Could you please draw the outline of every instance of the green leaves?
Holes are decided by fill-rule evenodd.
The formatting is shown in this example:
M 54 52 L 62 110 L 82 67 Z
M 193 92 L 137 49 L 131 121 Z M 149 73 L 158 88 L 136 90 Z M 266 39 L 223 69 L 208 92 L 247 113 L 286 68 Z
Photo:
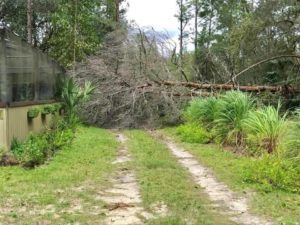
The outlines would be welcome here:
M 114 28 L 112 12 L 115 12 L 114 5 L 112 0 L 101 1 L 97 0 L 35 0 L 33 3 L 33 35 L 34 45 L 46 52 L 57 61 L 65 67 L 71 67 L 75 61 L 80 61 L 86 56 L 95 52 L 106 34 Z M 25 39 L 26 37 L 26 0 L 4 0 L 0 7 L 0 20 L 9 25 L 11 30 L 17 33 Z
M 213 97 L 210 97 L 206 98 L 198 98 L 192 101 L 191 101 L 190 105 L 184 113 L 184 116 L 186 120 L 190 122 L 195 123 L 195 122 L 200 124 L 204 127 L 209 130 L 210 129 L 214 126 L 214 122 L 216 118 L 216 114 L 218 110 L 219 104 L 220 101 L 217 98 Z
M 38 107 L 34 107 L 34 108 L 29 109 L 27 113 L 27 117 L 30 119 L 32 119 L 38 117 L 39 113 L 40 113 L 40 109 Z
M 286 129 L 286 114 L 280 117 L 279 106 L 277 109 L 272 106 L 266 106 L 255 111 L 251 111 L 248 117 L 243 121 L 243 125 L 244 125 L 248 133 L 254 137 L 254 141 L 258 143 L 264 149 L 269 153 L 275 152 L 278 150 L 278 146 Z
M 61 95 L 64 107 L 66 111 L 67 115 L 67 120 L 70 124 L 74 124 L 78 122 L 77 112 L 77 108 L 82 102 L 87 101 L 95 89 L 90 82 L 86 82 L 83 88 L 82 88 L 75 82 L 73 78 L 68 78 L 62 83 L 64 83 L 62 89 L 62 95 Z
M 243 145 L 245 134 L 242 124 L 242 122 L 247 116 L 249 111 L 253 109 L 254 105 L 254 101 L 250 95 L 237 91 L 230 91 L 220 98 L 220 109 L 217 116 L 215 130 L 217 137 L 222 140 L 220 142 L 234 143 L 238 146 Z

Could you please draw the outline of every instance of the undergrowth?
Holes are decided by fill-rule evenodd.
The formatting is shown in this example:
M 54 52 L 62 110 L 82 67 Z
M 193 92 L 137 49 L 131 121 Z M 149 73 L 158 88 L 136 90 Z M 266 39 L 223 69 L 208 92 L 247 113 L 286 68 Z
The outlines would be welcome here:
M 74 132 L 74 128 L 70 127 L 63 119 L 57 119 L 53 124 L 53 126 L 43 133 L 39 134 L 30 134 L 28 138 L 24 141 L 20 141 L 16 139 L 13 140 L 11 148 L 12 153 L 20 163 L 26 167 L 34 167 L 43 164 L 46 160 L 50 158 L 59 150 L 66 146 L 70 145 L 73 139 L 75 134 Z
M 280 113 L 280 105 L 276 108 L 272 106 L 265 106 L 257 103 L 256 99 L 245 93 L 237 91 L 230 91 L 217 97 L 199 98 L 192 100 L 189 106 L 183 114 L 187 124 L 179 126 L 176 130 L 176 134 L 180 137 L 181 141 L 189 143 L 198 143 L 202 144 L 212 142 L 226 146 L 231 145 L 231 149 L 235 152 L 249 158 L 249 164 L 239 173 L 242 173 L 244 182 L 259 184 L 262 191 L 283 190 L 283 191 L 300 193 L 300 158 L 300 143 L 298 139 L 298 135 L 300 131 L 300 113 L 298 113 L 292 118 L 287 118 L 287 113 Z
M 210 140 L 209 134 L 204 128 L 197 124 L 193 123 L 188 123 L 186 124 L 180 125 L 176 130 L 176 132 L 180 137 L 182 141 L 190 143 L 200 143 L 204 144 L 209 142 Z

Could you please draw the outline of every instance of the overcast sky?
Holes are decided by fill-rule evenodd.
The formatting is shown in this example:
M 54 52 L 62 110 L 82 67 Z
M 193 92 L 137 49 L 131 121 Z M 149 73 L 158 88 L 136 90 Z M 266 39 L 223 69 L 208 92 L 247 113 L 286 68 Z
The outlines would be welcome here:
M 177 11 L 176 0 L 126 0 L 130 5 L 128 10 L 127 17 L 130 20 L 134 20 L 140 26 L 152 26 L 155 30 L 160 31 L 167 30 L 171 34 L 177 36 L 178 32 L 178 24 L 177 20 L 174 16 Z

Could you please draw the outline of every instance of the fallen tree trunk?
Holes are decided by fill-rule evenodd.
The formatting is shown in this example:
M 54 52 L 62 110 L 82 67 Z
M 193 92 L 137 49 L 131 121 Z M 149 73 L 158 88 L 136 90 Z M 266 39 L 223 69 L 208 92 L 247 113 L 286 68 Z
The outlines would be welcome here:
M 296 91 L 293 87 L 285 85 L 286 86 L 238 86 L 230 84 L 206 84 L 190 82 L 186 82 L 166 81 L 160 81 L 159 84 L 167 86 L 181 86 L 189 88 L 199 89 L 212 90 L 238 90 L 248 92 L 261 92 L 265 91 L 274 92 L 291 93 L 295 93 Z

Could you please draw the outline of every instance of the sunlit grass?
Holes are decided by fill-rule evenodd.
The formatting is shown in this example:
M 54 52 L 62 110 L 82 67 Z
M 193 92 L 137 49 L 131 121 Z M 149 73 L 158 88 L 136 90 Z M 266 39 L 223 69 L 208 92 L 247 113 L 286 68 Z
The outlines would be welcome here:
M 141 192 L 144 205 L 147 209 L 151 209 L 151 205 L 157 203 L 162 202 L 168 206 L 170 213 L 168 217 L 149 222 L 149 224 L 165 225 L 204 224 L 232 224 L 232 222 L 228 222 L 226 216 L 221 216 L 211 211 L 212 207 L 201 190 L 201 189 L 191 178 L 188 173 L 176 160 L 165 146 L 152 138 L 146 133 L 142 131 L 130 131 L 126 132 L 129 138 L 129 148 L 134 157 L 133 166 L 137 172 L 141 188 Z
M 95 206 L 99 207 L 98 213 L 103 205 L 103 203 L 96 200 L 97 192 L 106 186 L 106 179 L 108 175 L 112 170 L 111 161 L 115 158 L 117 143 L 113 135 L 107 131 L 101 129 L 90 127 L 81 127 L 77 132 L 75 140 L 71 147 L 62 150 L 48 163 L 36 169 L 30 170 L 19 167 L 14 167 L 0 168 L 0 209 L 7 211 L 5 214 L 0 213 L 0 221 L 6 223 L 11 223 L 15 224 L 22 221 L 22 224 L 35 224 L 36 222 L 49 221 L 53 224 L 64 224 L 72 222 L 94 222 L 100 219 L 102 215 L 91 215 L 86 212 L 93 210 Z M 76 211 L 76 206 L 83 209 Z

